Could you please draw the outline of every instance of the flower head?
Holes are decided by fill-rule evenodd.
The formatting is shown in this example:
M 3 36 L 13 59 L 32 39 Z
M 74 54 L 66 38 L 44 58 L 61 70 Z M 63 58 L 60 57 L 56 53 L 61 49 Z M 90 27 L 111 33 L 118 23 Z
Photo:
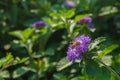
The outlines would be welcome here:
M 83 54 L 87 51 L 88 45 L 90 44 L 91 40 L 88 36 L 80 36 L 82 37 L 78 37 L 74 40 L 73 40 L 72 44 L 69 45 L 67 53 L 67 59 L 70 61 L 74 62 L 75 60 L 83 58 Z
M 85 24 L 93 22 L 92 21 L 91 17 L 86 17 L 82 19 L 81 19 L 76 23 L 80 24 Z
M 69 7 L 69 8 L 73 8 L 77 6 L 76 5 L 74 2 L 70 1 L 67 1 L 63 3 L 63 5 Z
M 38 22 L 34 22 L 32 25 L 33 28 L 38 28 L 39 26 L 44 27 L 46 27 L 46 23 L 42 21 L 36 21 Z
M 95 28 L 94 24 L 92 23 L 88 23 L 88 27 L 92 29 L 93 28 Z

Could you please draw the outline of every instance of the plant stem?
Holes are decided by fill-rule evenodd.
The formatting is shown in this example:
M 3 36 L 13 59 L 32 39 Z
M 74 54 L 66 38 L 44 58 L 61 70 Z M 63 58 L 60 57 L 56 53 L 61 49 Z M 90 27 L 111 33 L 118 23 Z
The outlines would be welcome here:
M 37 66 L 36 70 L 36 74 L 37 78 L 36 76 L 37 80 L 39 80 L 39 70 L 38 66 L 34 63 L 34 59 L 32 55 L 31 47 L 29 45 L 27 46 L 26 47 L 26 48 L 28 52 L 28 54 L 30 58 L 30 60 L 33 64 L 33 65 Z
M 104 65 L 104 67 L 105 67 L 116 76 L 117 79 L 120 80 L 120 78 L 119 74 L 115 72 L 112 68 L 108 66 L 103 62 L 100 60 L 96 58 L 94 58 L 94 59 Z
M 84 67 L 83 65 L 84 70 L 83 74 L 85 75 L 86 80 L 88 80 L 88 77 L 86 71 L 86 64 L 85 60 L 83 61 Z

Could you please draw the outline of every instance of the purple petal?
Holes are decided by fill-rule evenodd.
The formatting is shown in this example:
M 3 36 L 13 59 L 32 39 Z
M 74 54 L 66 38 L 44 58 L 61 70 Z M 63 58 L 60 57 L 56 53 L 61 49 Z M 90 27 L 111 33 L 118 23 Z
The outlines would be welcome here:
M 68 7 L 72 8 L 76 7 L 76 4 L 74 2 L 70 1 L 67 1 L 63 3 L 63 5 Z
M 36 21 L 38 22 L 34 22 L 32 25 L 33 28 L 38 28 L 39 26 L 44 27 L 46 27 L 46 23 L 42 21 Z
M 67 53 L 67 58 L 68 60 L 73 62 L 78 59 L 82 59 L 84 56 L 83 55 L 87 50 L 89 43 L 90 45 L 91 39 L 87 36 L 80 36 L 82 37 L 77 37 L 74 41 L 73 39 L 73 43 L 69 45 Z M 74 42 L 75 43 L 77 43 L 75 42 L 81 43 L 79 45 L 75 45 L 73 49 Z
M 86 17 L 82 19 L 81 19 L 76 23 L 80 24 L 84 24 L 91 23 L 92 22 L 92 18 L 90 17 Z

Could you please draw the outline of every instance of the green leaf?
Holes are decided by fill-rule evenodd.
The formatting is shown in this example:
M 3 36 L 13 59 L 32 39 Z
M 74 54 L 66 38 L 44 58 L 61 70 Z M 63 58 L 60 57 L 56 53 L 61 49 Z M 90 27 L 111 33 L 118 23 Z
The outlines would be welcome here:
M 19 57 L 14 58 L 11 53 L 9 53 L 6 55 L 7 56 L 1 59 L 0 60 L 0 67 L 3 69 L 5 69 L 11 66 L 19 64 L 24 62 L 28 60 L 30 58 L 27 57 L 22 59 L 18 58 Z
M 57 80 L 70 80 L 68 76 L 64 75 L 64 73 L 57 73 L 53 75 L 54 79 Z
M 57 13 L 57 12 L 53 12 L 49 14 L 50 16 L 58 19 L 59 17 L 60 19 L 60 14 Z
M 0 71 L 0 77 L 5 78 L 9 78 L 10 76 L 9 72 L 6 70 L 4 71 Z M 1 80 L 1 79 L 0 78 L 0 80 Z
M 43 35 L 41 34 L 37 34 L 33 36 L 32 37 L 32 41 L 33 43 Z
M 4 78 L 0 77 L 0 80 L 6 80 Z
M 46 55 L 54 55 L 54 49 L 52 48 L 48 48 L 45 52 Z
M 75 18 L 75 22 L 77 22 L 79 20 L 84 18 L 88 16 L 91 16 L 93 14 L 84 14 L 80 15 L 77 15 Z
M 21 31 L 13 31 L 9 33 L 11 35 L 19 39 L 24 40 L 24 36 L 23 36 Z
M 16 69 L 13 73 L 13 78 L 17 78 L 20 77 L 29 71 L 30 71 L 30 68 L 22 66 L 22 67 Z
M 28 80 L 36 80 L 37 77 L 38 76 L 33 74 L 32 76 L 29 76 Z
M 107 65 L 107 66 L 111 66 L 112 62 L 112 56 L 110 55 L 106 55 L 108 56 L 103 56 L 101 59 L 101 61 Z M 102 64 L 100 64 L 100 66 L 105 66 Z
M 16 65 L 24 62 L 28 60 L 29 58 L 28 57 L 21 59 L 17 57 L 16 57 L 13 63 L 13 65 Z
M 99 13 L 99 16 L 103 16 L 111 14 L 118 12 L 118 9 L 115 7 L 111 6 L 107 6 L 102 8 L 101 9 L 101 13 Z
M 4 64 L 2 65 L 5 66 L 12 64 L 12 63 L 14 60 L 14 59 L 11 53 L 8 53 L 6 57 L 5 58 L 6 60 Z
M 104 41 L 105 41 L 105 37 L 99 37 L 92 42 L 90 44 L 88 47 L 88 51 L 90 51 L 95 48 L 97 47 L 97 45 Z
M 74 77 L 70 80 L 86 80 L 84 79 L 80 79 L 80 76 L 76 77 Z
M 118 64 L 114 66 L 113 69 L 118 73 L 120 73 L 120 66 L 118 66 Z
M 57 66 L 57 71 L 60 71 L 69 66 L 72 65 L 72 62 L 68 61 L 66 58 L 62 58 L 58 63 Z
M 28 57 L 22 59 L 18 62 L 21 63 L 22 63 L 28 60 L 30 58 Z
M 72 10 L 68 10 L 65 14 L 66 18 L 72 18 L 75 14 L 75 9 L 70 9 Z
M 69 30 L 71 34 L 73 32 L 75 27 L 76 27 L 76 23 L 75 23 L 72 21 L 71 20 Z
M 33 33 L 34 29 L 28 28 L 23 31 L 13 31 L 9 33 L 11 35 L 19 39 L 24 40 L 29 38 L 32 33 Z
M 14 59 L 12 55 L 10 54 L 12 53 L 9 53 L 6 55 L 7 56 L 1 59 L 0 60 L 0 67 L 4 67 L 3 68 L 11 64 L 12 64 L 12 63 Z
M 1 60 L 0 58 L 0 67 L 2 67 L 6 60 L 4 59 L 6 58 L 2 58 Z
M 98 63 L 94 61 L 89 59 L 89 60 L 86 61 L 86 71 L 88 75 L 95 76 L 100 76 L 102 73 L 101 69 L 98 64 Z
M 102 52 L 98 53 L 98 57 L 100 58 L 108 54 L 120 46 L 118 45 L 114 44 L 108 47 L 104 50 Z
M 22 32 L 23 37 L 26 39 L 28 39 L 31 35 L 33 33 L 34 29 L 30 28 L 28 28 L 23 31 Z
M 0 66 L 5 67 L 12 64 L 12 63 L 14 59 L 11 53 L 9 53 L 5 56 L 7 57 L 2 58 L 0 61 Z

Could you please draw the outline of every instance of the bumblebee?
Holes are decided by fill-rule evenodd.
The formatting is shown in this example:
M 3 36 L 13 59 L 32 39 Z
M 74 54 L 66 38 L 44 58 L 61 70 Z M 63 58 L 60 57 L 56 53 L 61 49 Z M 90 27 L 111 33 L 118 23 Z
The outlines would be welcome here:
M 80 45 L 80 42 L 72 42 L 71 48 L 73 49 L 77 46 Z

